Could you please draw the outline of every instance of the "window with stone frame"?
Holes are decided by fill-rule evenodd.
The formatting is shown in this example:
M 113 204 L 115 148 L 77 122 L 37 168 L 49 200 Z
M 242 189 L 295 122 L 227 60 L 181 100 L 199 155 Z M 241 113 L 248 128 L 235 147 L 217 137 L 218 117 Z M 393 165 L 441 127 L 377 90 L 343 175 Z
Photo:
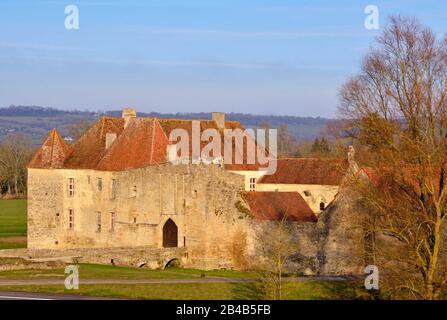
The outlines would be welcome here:
M 68 178 L 68 196 L 70 197 L 74 197 L 75 193 L 75 179 L 73 178 Z
M 70 230 L 74 230 L 74 209 L 68 209 L 68 229 Z
M 95 231 L 100 232 L 101 232 L 102 227 L 101 222 L 101 212 L 97 212 L 97 230 Z
M 112 179 L 111 182 L 111 187 L 110 192 L 111 190 L 110 197 L 111 199 L 115 199 L 117 195 L 117 181 L 116 179 Z
M 137 195 L 137 187 L 138 186 L 134 185 L 131 187 L 130 194 L 130 198 L 136 197 Z
M 249 191 L 256 191 L 256 183 L 257 179 L 255 178 L 250 178 L 249 189 Z
M 116 219 L 116 214 L 115 212 L 111 212 L 110 215 L 110 231 L 113 232 L 115 231 Z
M 97 181 L 97 183 L 98 191 L 102 191 L 102 178 L 98 178 Z

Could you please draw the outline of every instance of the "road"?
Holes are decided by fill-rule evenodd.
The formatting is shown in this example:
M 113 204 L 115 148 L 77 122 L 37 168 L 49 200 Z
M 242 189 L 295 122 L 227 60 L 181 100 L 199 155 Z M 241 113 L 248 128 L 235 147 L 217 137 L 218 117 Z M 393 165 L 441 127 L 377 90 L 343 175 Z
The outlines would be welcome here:
M 117 300 L 112 298 L 97 297 L 77 295 L 55 294 L 38 293 L 18 292 L 8 292 L 0 291 L 0 300 L 37 300 L 41 301 L 60 300 Z
M 173 279 L 85 279 L 79 278 L 79 284 L 146 284 L 185 283 L 229 283 L 252 282 L 259 280 L 255 278 L 235 278 L 213 277 L 208 277 L 206 278 Z M 0 279 L 0 286 L 16 286 L 39 285 L 64 285 L 64 279 L 25 279 L 21 280 L 15 279 Z M 283 281 L 303 282 L 310 281 L 344 281 L 357 279 L 356 277 L 338 276 L 314 276 L 310 277 L 297 277 L 283 278 Z

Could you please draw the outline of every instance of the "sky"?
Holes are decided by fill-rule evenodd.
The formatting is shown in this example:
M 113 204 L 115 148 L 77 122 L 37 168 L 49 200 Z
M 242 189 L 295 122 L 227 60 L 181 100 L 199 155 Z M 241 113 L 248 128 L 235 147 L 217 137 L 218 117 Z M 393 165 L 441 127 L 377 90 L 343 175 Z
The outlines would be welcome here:
M 76 1 L 0 0 L 0 108 L 12 105 L 37 105 L 64 109 L 95 110 L 117 110 L 127 106 L 146 112 L 207 112 L 216 111 L 279 115 L 335 117 L 338 103 L 337 92 L 342 84 L 359 70 L 361 59 L 370 49 L 390 15 L 412 15 L 441 35 L 447 32 L 447 0 L 385 0 L 381 1 L 317 0 L 130 0 L 126 1 L 106 0 Z M 375 5 L 379 10 L 379 30 L 368 30 L 363 23 L 368 15 L 364 12 L 367 5 Z M 79 30 L 66 30 L 66 5 L 76 5 L 79 10 Z

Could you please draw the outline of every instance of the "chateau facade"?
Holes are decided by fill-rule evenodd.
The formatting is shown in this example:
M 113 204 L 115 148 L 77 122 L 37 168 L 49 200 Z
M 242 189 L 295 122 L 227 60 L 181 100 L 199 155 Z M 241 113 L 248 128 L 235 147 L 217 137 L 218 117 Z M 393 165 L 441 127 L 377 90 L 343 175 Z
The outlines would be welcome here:
M 185 266 L 209 269 L 216 268 L 244 268 L 251 257 L 256 257 L 257 238 L 255 234 L 256 226 L 268 224 L 287 215 L 289 220 L 302 226 L 302 234 L 298 235 L 302 243 L 301 252 L 310 263 L 302 267 L 313 273 L 355 273 L 359 265 L 328 270 L 323 266 L 328 263 L 327 256 L 336 260 L 352 251 L 347 244 L 329 247 L 326 240 L 334 234 L 327 231 L 327 215 L 334 207 L 346 174 L 357 168 L 353 159 L 279 159 L 275 164 L 276 172 L 270 175 L 260 164 L 225 164 L 221 162 L 172 162 L 178 153 L 171 151 L 176 142 L 169 139 L 172 130 L 181 128 L 191 133 L 192 124 L 190 120 L 138 118 L 134 109 L 125 109 L 121 118 L 103 117 L 72 145 L 67 145 L 54 128 L 28 165 L 28 250 L 66 250 L 144 248 L 166 252 L 175 248 L 182 250 L 173 257 L 180 259 Z M 213 120 L 199 120 L 201 131 L 212 128 L 222 133 L 224 129 L 243 129 L 238 122 L 226 121 L 224 113 L 213 113 Z M 234 153 L 241 152 L 240 148 L 233 146 Z M 119 255 L 113 262 L 119 262 Z

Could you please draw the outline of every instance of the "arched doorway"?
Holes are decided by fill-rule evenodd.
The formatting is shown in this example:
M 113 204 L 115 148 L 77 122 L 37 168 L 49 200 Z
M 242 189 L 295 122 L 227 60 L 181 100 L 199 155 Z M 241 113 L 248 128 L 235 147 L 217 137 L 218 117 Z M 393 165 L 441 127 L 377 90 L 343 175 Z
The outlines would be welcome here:
M 168 219 L 164 225 L 163 228 L 163 247 L 177 247 L 178 245 L 178 229 L 175 223 L 172 219 Z

